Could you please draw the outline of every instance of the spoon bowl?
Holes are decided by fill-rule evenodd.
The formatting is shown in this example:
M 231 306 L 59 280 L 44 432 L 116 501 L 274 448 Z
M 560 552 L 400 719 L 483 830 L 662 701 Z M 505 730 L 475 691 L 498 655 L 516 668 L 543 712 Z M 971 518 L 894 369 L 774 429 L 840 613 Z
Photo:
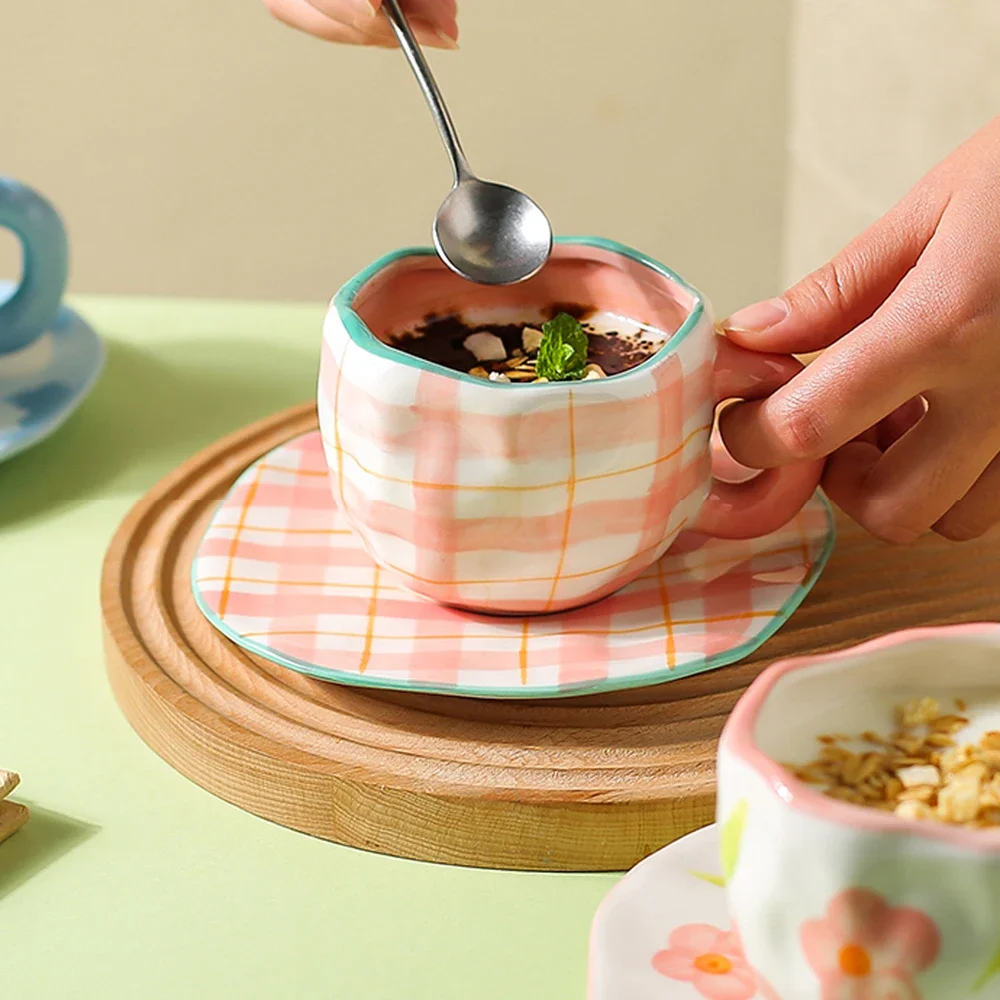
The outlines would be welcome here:
M 550 256 L 553 244 L 552 227 L 539 206 L 525 194 L 508 186 L 481 180 L 471 170 L 447 108 L 398 0 L 384 0 L 383 9 L 426 99 L 452 162 L 455 184 L 439 209 L 433 228 L 434 244 L 439 256 L 450 269 L 462 277 L 482 285 L 502 285 L 520 282 L 537 273 Z
M 525 280 L 538 272 L 552 253 L 553 235 L 548 219 L 536 203 L 524 193 L 505 185 L 468 178 L 457 183 L 439 209 L 434 226 L 433 235 L 435 246 L 441 258 L 453 271 L 474 282 L 490 285 L 512 284 Z

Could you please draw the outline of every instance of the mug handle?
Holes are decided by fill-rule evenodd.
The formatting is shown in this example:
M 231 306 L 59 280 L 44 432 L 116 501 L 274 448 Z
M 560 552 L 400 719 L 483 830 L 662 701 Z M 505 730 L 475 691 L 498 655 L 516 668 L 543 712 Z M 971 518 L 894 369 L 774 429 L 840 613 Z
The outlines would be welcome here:
M 52 204 L 39 193 L 13 179 L 0 178 L 0 227 L 11 229 L 20 240 L 23 250 L 23 274 L 18 288 L 0 307 L 0 355 L 25 348 L 44 332 L 58 314 L 67 283 L 68 271 L 68 240 L 62 221 Z
M 759 537 L 782 528 L 803 508 L 819 485 L 826 459 L 805 461 L 778 468 L 763 470 L 740 482 L 726 481 L 718 477 L 723 466 L 740 468 L 713 436 L 713 481 L 711 491 L 691 529 L 717 538 L 740 539 Z M 715 406 L 729 400 L 754 400 L 766 397 L 788 382 L 805 367 L 792 356 L 749 351 L 719 336 L 713 375 Z

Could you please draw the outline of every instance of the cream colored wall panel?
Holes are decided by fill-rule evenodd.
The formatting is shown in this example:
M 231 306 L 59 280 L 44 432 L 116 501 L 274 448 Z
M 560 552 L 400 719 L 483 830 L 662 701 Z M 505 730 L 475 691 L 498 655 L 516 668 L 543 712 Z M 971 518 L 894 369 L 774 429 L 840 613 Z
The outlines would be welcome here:
M 430 221 L 449 181 L 447 161 L 400 54 L 332 48 L 272 22 L 258 0 L 173 0 L 169 3 L 59 0 L 4 4 L 0 60 L 7 83 L 0 171 L 26 179 L 54 197 L 67 217 L 73 243 L 73 289 L 81 291 L 320 299 L 371 258 L 402 244 L 428 241 Z M 702 0 L 462 0 L 463 50 L 432 56 L 474 166 L 485 174 L 523 186 L 545 206 L 559 232 L 594 232 L 622 239 L 659 256 L 698 282 L 723 310 L 772 289 L 780 269 L 785 162 L 787 0 Z
M 927 170 L 1000 111 L 1000 2 L 985 0 L 796 0 L 791 45 L 789 196 L 786 218 L 785 277 L 789 282 L 819 264 L 892 205 Z

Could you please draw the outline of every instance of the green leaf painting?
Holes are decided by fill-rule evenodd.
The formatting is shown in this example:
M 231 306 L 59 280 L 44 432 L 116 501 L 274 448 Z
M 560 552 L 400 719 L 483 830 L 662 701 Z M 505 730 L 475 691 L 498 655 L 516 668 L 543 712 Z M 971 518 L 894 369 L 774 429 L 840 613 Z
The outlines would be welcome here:
M 724 888 L 726 883 L 724 879 L 720 876 L 712 875 L 707 873 L 696 871 L 691 871 L 690 875 L 700 880 L 713 885 Z
M 1000 973 L 1000 945 L 996 951 L 986 968 L 973 987 L 973 992 L 977 993 L 981 991 L 995 979 Z
M 724 824 L 721 833 L 721 858 L 724 882 L 729 883 L 735 873 L 737 865 L 748 812 L 748 804 L 746 800 L 740 800 Z

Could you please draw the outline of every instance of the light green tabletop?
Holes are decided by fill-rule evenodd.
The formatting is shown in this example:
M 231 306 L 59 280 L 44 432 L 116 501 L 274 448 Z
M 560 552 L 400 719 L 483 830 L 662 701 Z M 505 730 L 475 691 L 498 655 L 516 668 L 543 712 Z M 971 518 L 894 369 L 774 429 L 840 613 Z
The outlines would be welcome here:
M 55 437 L 0 467 L 0 767 L 19 771 L 23 783 L 14 796 L 34 809 L 29 825 L 0 847 L 0 993 L 25 1000 L 277 998 L 313 1000 L 580 1000 L 585 993 L 587 937 L 592 914 L 615 877 L 539 875 L 461 870 L 370 855 L 310 838 L 253 817 L 197 788 L 154 755 L 130 729 L 114 703 L 103 669 L 98 591 L 102 554 L 121 517 L 143 492 L 184 458 L 231 429 L 312 396 L 323 307 L 86 298 L 74 303 L 107 340 L 108 368 L 91 398 Z

